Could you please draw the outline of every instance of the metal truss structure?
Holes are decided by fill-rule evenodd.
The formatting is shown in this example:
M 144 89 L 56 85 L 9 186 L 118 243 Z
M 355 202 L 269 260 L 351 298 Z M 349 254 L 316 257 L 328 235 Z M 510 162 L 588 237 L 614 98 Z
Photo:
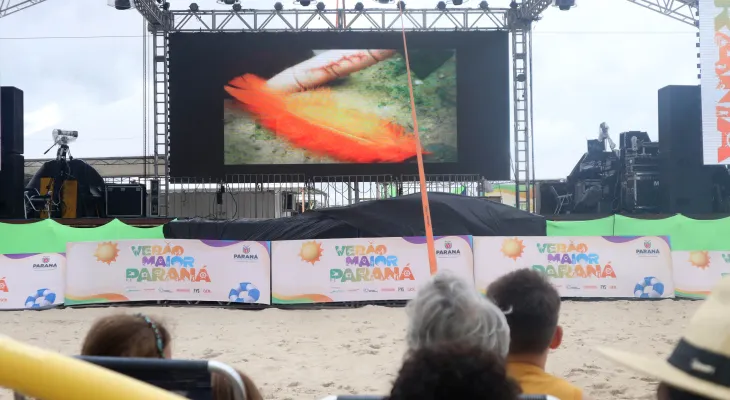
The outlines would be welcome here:
M 23 10 L 30 7 L 44 2 L 45 0 L 0 0 L 0 18 L 10 15 Z
M 524 202 L 518 201 L 518 207 L 531 211 L 531 194 L 534 178 L 533 159 L 531 151 L 532 106 L 531 85 L 531 64 L 530 29 L 533 18 L 523 19 L 519 8 L 479 9 L 446 10 L 418 9 L 400 11 L 395 9 L 347 10 L 243 10 L 239 11 L 225 10 L 169 11 L 169 18 L 156 19 L 148 25 L 153 34 L 154 118 L 154 159 L 163 161 L 153 165 L 154 176 L 165 182 L 168 169 L 168 128 L 167 45 L 168 34 L 175 32 L 207 32 L 316 31 L 401 31 L 401 21 L 408 31 L 444 31 L 499 30 L 512 32 L 513 80 L 513 109 L 514 175 L 518 199 L 525 198 Z M 160 210 L 166 210 L 165 196 L 161 196 Z M 159 165 L 164 165 L 164 170 L 160 171 Z
M 401 31 L 401 12 L 396 9 L 370 9 L 361 11 L 351 10 L 317 10 L 313 9 L 277 10 L 244 10 L 237 12 L 229 10 L 170 11 L 174 19 L 170 32 L 230 32 L 291 31 L 295 32 L 312 31 Z M 403 22 L 407 30 L 430 31 L 507 30 L 509 25 L 508 17 L 509 9 L 455 9 L 451 10 L 421 9 L 407 9 L 403 11 Z
M 84 157 L 84 161 L 95 168 L 103 178 L 136 177 L 142 177 L 146 175 L 145 168 L 153 164 L 154 160 L 150 157 L 116 157 L 90 158 Z M 33 176 L 49 159 L 26 159 L 24 163 L 24 171 L 26 175 Z
M 153 36 L 154 116 L 154 175 L 163 182 L 167 182 L 168 162 L 168 147 L 167 36 L 171 32 L 313 31 L 317 30 L 338 31 L 400 31 L 402 22 L 406 29 L 411 31 L 504 30 L 511 33 L 513 108 L 513 171 L 515 183 L 517 207 L 527 210 L 533 210 L 533 195 L 535 178 L 533 144 L 532 88 L 532 51 L 531 33 L 532 23 L 538 20 L 543 11 L 552 4 L 552 0 L 526 0 L 509 8 L 445 9 L 406 9 L 402 12 L 396 9 L 336 10 L 297 9 L 293 10 L 188 10 L 162 11 L 150 0 L 134 0 L 136 7 L 147 20 Z M 689 9 L 689 17 L 693 17 L 697 0 L 676 0 L 651 0 L 628 0 L 686 23 L 687 15 L 681 13 Z M 166 210 L 165 196 L 161 196 L 160 210 Z M 164 171 L 159 170 L 159 165 L 164 165 Z
M 401 31 L 401 19 L 407 31 L 502 30 L 510 32 L 512 52 L 514 175 L 518 208 L 532 210 L 532 196 L 534 181 L 534 154 L 532 150 L 532 65 L 531 30 L 533 22 L 538 21 L 543 11 L 552 4 L 552 0 L 525 0 L 512 3 L 510 8 L 444 9 L 406 9 L 402 12 L 396 9 L 332 10 L 299 9 L 293 10 L 162 10 L 156 0 L 133 0 L 134 6 L 145 19 L 152 34 L 154 154 L 152 160 L 153 177 L 164 183 L 165 195 L 161 196 L 160 210 L 166 216 L 167 204 L 169 160 L 168 111 L 168 35 L 174 32 L 311 31 L 316 30 L 339 31 Z M 627 0 L 633 3 L 690 25 L 697 26 L 698 0 Z M 0 18 L 47 0 L 0 0 Z
M 697 27 L 698 25 L 698 6 L 699 0 L 627 0 L 630 2 L 650 10 L 657 12 L 681 22 Z

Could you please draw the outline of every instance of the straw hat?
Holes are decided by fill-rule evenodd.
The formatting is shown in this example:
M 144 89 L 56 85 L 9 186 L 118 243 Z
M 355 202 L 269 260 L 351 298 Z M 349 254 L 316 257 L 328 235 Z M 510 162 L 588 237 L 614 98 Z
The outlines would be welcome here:
M 654 377 L 670 386 L 711 399 L 723 400 L 730 399 L 730 278 L 721 281 L 700 307 L 692 318 L 685 334 L 667 360 L 611 349 L 599 348 L 600 352 L 612 360 L 636 371 Z

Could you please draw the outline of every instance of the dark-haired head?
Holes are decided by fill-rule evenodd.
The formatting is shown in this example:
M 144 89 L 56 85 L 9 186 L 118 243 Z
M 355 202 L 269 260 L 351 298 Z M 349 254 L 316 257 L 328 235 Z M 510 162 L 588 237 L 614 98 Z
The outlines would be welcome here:
M 557 291 L 542 273 L 529 269 L 520 269 L 503 276 L 491 284 L 487 289 L 487 296 L 504 311 L 510 328 L 510 355 L 521 355 L 540 354 L 545 352 L 550 348 L 558 348 L 562 339 L 562 331 L 558 325 L 561 301 Z
M 468 400 L 473 399 L 516 400 L 520 392 L 518 385 L 507 376 L 503 359 L 498 355 L 477 346 L 444 343 L 439 345 L 420 348 L 409 353 L 400 370 L 388 400 L 432 400 L 453 399 Z
M 213 400 L 234 400 L 235 398 L 233 387 L 231 382 L 223 374 L 213 373 L 212 380 Z M 245 396 L 247 400 L 263 400 L 263 398 L 257 387 L 254 383 L 252 379 L 240 371 L 236 370 L 244 384 Z
M 117 314 L 97 319 L 88 332 L 82 346 L 81 355 L 90 356 L 157 358 L 171 358 L 171 338 L 168 330 L 160 321 L 141 314 L 130 315 L 124 314 Z
M 661 383 L 657 390 L 657 396 L 658 400 L 709 400 L 709 398 L 705 397 L 678 389 L 663 383 Z

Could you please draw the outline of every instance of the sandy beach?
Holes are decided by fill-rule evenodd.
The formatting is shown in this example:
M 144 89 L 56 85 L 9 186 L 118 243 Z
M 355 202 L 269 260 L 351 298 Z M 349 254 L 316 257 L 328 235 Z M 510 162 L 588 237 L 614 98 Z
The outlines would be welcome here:
M 368 306 L 358 309 L 302 311 L 280 310 L 247 311 L 205 308 L 102 308 L 12 312 L 0 313 L 0 332 L 27 343 L 71 355 L 79 352 L 82 339 L 94 319 L 115 312 L 141 312 L 162 318 L 171 328 L 174 337 L 173 350 L 175 358 L 215 359 L 228 363 L 249 374 L 261 389 L 266 399 L 319 399 L 330 394 L 385 394 L 397 371 L 403 354 L 406 319 L 404 309 Z M 646 301 L 563 302 L 561 322 L 566 332 L 563 347 L 551 354 L 547 370 L 581 386 L 595 399 L 652 399 L 656 383 L 602 359 L 594 349 L 598 346 L 610 346 L 648 354 L 667 355 L 701 302 L 664 300 Z M 0 399 L 11 399 L 10 391 L 1 391 Z

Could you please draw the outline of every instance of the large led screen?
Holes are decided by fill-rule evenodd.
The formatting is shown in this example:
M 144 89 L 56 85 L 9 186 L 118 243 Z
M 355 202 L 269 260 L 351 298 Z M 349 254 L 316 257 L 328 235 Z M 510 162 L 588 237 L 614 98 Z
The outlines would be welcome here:
M 282 71 L 267 71 L 263 77 L 243 70 L 230 80 L 225 90 L 233 97 L 225 101 L 224 128 L 225 164 L 286 164 L 404 162 L 415 159 L 416 153 L 405 59 L 396 49 L 346 50 L 314 50 L 310 54 L 302 53 L 303 59 L 281 55 L 286 69 Z M 447 49 L 414 50 L 410 55 L 414 89 L 414 99 L 419 120 L 419 133 L 426 155 L 426 162 L 457 162 L 457 125 L 456 66 L 455 51 Z
M 313 175 L 415 173 L 416 144 L 405 54 L 401 35 L 397 33 L 353 32 L 304 32 L 300 33 L 237 33 L 233 34 L 175 33 L 170 36 L 169 76 L 170 106 L 171 173 L 173 177 L 209 177 L 240 173 L 303 173 Z M 480 174 L 489 179 L 507 179 L 509 175 L 509 71 L 507 34 L 503 32 L 408 32 L 408 54 L 418 127 L 427 173 L 449 173 Z

